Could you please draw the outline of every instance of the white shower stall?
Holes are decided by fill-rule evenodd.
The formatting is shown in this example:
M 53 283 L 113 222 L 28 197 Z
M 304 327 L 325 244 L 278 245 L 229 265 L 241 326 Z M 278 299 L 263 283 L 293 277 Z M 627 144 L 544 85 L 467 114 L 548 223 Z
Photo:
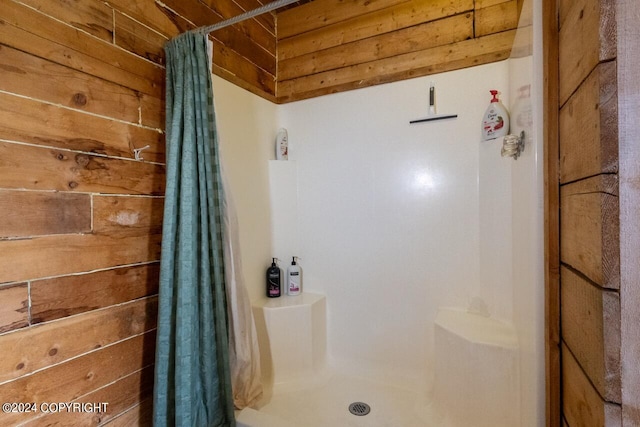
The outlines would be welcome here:
M 266 391 L 261 407 L 238 414 L 241 425 L 352 426 L 542 426 L 544 422 L 544 324 L 541 11 L 533 1 L 525 1 L 516 43 L 526 46 L 531 36 L 533 49 L 515 49 L 510 60 L 280 105 L 273 104 L 214 76 L 214 90 L 224 172 L 237 207 L 243 268 L 259 331 Z M 511 112 L 511 134 L 525 133 L 525 150 L 517 160 L 499 155 L 503 139 L 481 142 L 481 120 L 493 89 L 499 90 L 502 101 Z M 298 256 L 303 270 L 303 297 L 265 298 L 265 271 L 274 256 L 285 271 L 293 256 Z M 413 124 L 409 121 L 427 116 L 431 82 L 435 86 L 437 114 L 457 114 L 457 118 Z M 275 160 L 275 136 L 280 127 L 289 130 L 289 161 Z M 346 411 L 350 402 L 369 401 L 371 413 L 360 418 Z M 478 415 L 470 425 L 464 411 L 476 413 L 478 405 L 486 412 L 485 422 Z

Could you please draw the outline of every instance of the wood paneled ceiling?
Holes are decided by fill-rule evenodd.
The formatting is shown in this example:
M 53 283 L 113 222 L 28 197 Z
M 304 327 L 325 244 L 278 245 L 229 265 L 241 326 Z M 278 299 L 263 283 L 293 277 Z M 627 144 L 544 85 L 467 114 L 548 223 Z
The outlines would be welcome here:
M 283 103 L 359 88 L 499 61 L 509 57 L 516 39 L 521 46 L 531 44 L 516 36 L 522 0 L 300 0 L 288 6 L 212 33 L 214 44 L 214 73 L 272 102 Z M 242 7 L 230 0 L 191 0 L 188 4 L 177 0 L 166 0 L 168 6 L 197 25 L 207 25 L 267 3 L 267 0 L 242 0 Z M 527 17 L 522 17 L 520 24 L 527 28 Z M 530 30 L 524 39 L 531 39 Z M 518 34 L 527 33 L 526 28 Z
M 279 10 L 276 14 L 276 101 L 282 103 L 353 89 L 473 66 L 507 59 L 511 53 L 518 25 L 522 0 L 321 0 L 308 1 L 301 0 L 293 7 Z M 521 25 L 530 29 L 529 17 L 524 19 Z M 530 44 L 520 39 L 519 43 Z

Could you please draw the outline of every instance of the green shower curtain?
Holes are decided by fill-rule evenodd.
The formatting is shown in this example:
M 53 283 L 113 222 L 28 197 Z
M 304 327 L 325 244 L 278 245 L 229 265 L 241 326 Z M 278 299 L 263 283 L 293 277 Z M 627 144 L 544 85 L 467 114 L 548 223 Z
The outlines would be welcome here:
M 216 133 L 207 35 L 188 32 L 177 37 L 166 44 L 166 146 L 167 170 L 160 280 L 153 414 L 155 426 L 224 427 L 235 426 L 230 379 L 224 274 L 222 215 L 222 190 Z

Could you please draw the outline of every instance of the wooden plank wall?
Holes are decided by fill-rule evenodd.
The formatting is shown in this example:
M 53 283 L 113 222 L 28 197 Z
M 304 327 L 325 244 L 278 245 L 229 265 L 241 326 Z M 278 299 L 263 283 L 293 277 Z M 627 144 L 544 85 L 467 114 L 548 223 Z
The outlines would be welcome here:
M 617 74 L 619 113 L 618 119 L 619 149 L 620 260 L 621 342 L 622 422 L 624 427 L 640 425 L 640 346 L 640 270 L 640 263 L 638 259 L 640 252 L 640 158 L 640 96 L 640 36 L 637 23 L 640 18 L 640 9 L 636 0 L 620 0 L 616 2 Z
M 508 58 L 512 47 L 520 9 L 518 0 L 381 0 L 373 2 L 366 0 L 343 1 L 339 0 L 317 0 L 277 14 L 277 42 L 278 68 L 277 102 L 287 102 L 337 92 L 488 63 Z
M 150 425 L 159 260 L 165 172 L 164 145 L 164 44 L 168 39 L 196 25 L 213 23 L 259 4 L 257 0 L 230 1 L 138 0 L 0 0 L 0 219 L 0 402 L 107 402 L 106 411 L 87 413 L 0 413 L 0 425 Z M 214 72 L 266 98 L 275 99 L 275 16 L 267 15 L 215 34 Z M 132 150 L 147 145 L 142 161 L 135 161 Z
M 544 230 L 545 300 L 545 371 L 546 427 L 568 427 L 562 416 L 562 396 L 561 379 L 562 375 L 561 356 L 560 252 L 560 188 L 558 179 L 559 173 L 559 111 L 558 104 L 559 65 L 558 52 L 559 43 L 558 18 L 558 0 L 542 0 L 543 51 L 544 111 L 543 115 L 544 141 L 543 159 L 544 165 Z
M 561 313 L 563 408 L 564 423 L 570 427 L 589 426 L 622 426 L 621 369 L 620 223 L 618 161 L 618 88 L 616 72 L 616 20 L 614 0 L 560 0 L 558 10 L 559 34 L 559 157 L 560 205 Z

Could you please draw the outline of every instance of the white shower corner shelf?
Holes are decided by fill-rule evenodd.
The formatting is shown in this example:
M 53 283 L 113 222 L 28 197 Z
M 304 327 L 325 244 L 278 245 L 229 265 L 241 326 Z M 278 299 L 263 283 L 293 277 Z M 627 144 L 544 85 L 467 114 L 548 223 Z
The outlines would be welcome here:
M 416 119 L 410 121 L 409 124 L 413 124 L 425 122 L 435 121 L 449 119 L 457 118 L 459 116 L 456 114 L 440 114 L 438 115 L 432 115 L 424 118 Z

